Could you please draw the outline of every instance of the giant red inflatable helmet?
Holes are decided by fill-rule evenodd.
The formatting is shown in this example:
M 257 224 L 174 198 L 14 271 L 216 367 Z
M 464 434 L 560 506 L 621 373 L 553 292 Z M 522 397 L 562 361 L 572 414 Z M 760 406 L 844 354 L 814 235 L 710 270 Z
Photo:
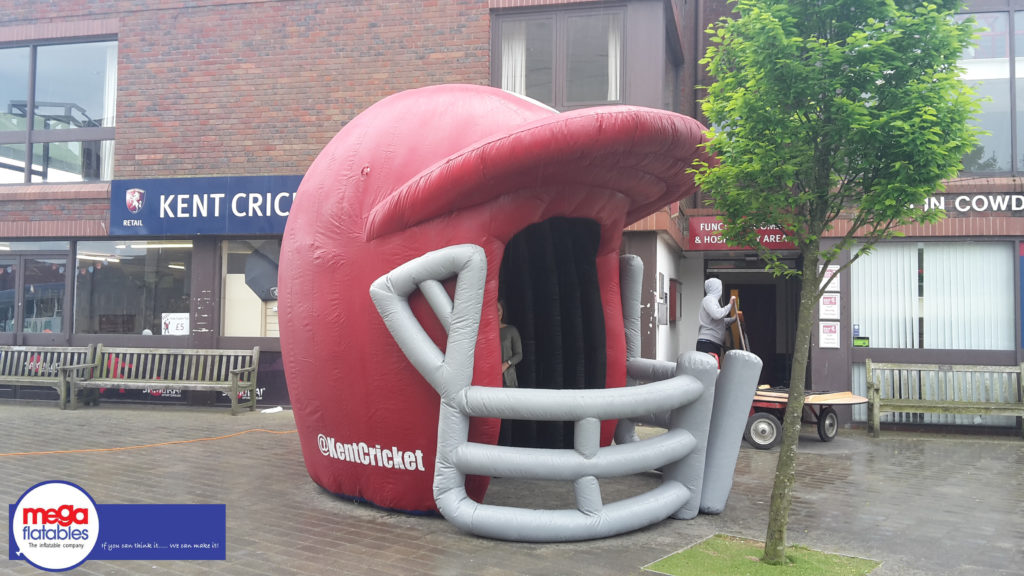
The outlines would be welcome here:
M 518 380 L 523 387 L 623 387 L 626 355 L 619 287 L 619 253 L 623 228 L 694 191 L 690 165 L 701 152 L 703 127 L 697 121 L 671 112 L 628 106 L 598 107 L 563 113 L 496 88 L 462 85 L 442 85 L 401 92 L 373 105 L 346 125 L 315 159 L 298 190 L 284 235 L 280 266 L 280 333 L 288 386 L 306 466 L 314 481 L 331 492 L 386 508 L 429 513 L 437 509 L 432 493 L 440 397 L 403 355 L 369 296 L 370 284 L 396 267 L 430 251 L 465 243 L 481 247 L 486 257 L 486 277 L 472 371 L 473 386 L 502 386 L 497 307 L 499 293 L 506 301 L 506 319 L 521 329 L 525 353 Z M 531 446 L 562 447 L 572 438 L 563 426 L 520 422 L 512 441 Z M 409 301 L 429 336 L 442 348 L 446 334 L 421 297 Z M 474 442 L 497 443 L 500 421 L 476 418 L 468 434 Z M 470 476 L 465 486 L 472 499 L 482 500 L 488 478 Z M 612 426 L 605 422 L 600 437 L 610 443 Z

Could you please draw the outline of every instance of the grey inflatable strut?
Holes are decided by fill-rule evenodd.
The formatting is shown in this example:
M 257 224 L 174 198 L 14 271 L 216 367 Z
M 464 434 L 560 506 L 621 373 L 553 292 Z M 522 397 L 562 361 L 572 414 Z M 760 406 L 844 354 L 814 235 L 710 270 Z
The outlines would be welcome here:
M 705 449 L 704 475 L 701 484 L 699 512 L 707 514 L 718 514 L 723 511 L 732 485 L 735 466 L 742 441 L 742 437 L 762 366 L 761 359 L 747 351 L 733 350 L 725 354 L 714 391 L 713 411 Z M 620 259 L 620 282 L 626 338 L 628 385 L 634 385 L 639 381 L 651 381 L 665 379 L 674 369 L 673 363 L 639 358 L 640 334 L 641 285 L 643 270 L 642 260 L 636 255 L 622 255 Z M 631 442 L 636 438 L 635 426 L 639 423 L 660 427 L 668 427 L 669 412 L 661 412 L 618 422 L 615 439 L 617 443 Z M 686 517 L 692 517 L 695 513 L 690 504 L 683 512 Z
M 585 540 L 615 535 L 644 527 L 670 517 L 693 518 L 700 507 L 709 440 L 717 367 L 711 356 L 691 351 L 673 364 L 628 359 L 627 374 L 632 382 L 656 380 L 648 384 L 597 390 L 546 390 L 472 386 L 473 362 L 481 314 L 487 267 L 483 249 L 474 245 L 457 245 L 431 252 L 402 265 L 372 283 L 370 296 L 393 337 L 412 365 L 440 395 L 440 415 L 433 487 L 435 500 L 442 515 L 460 529 L 477 535 L 506 540 L 544 542 Z M 577 509 L 541 510 L 480 504 L 469 498 L 464 487 L 466 474 L 573 481 Z M 468 442 L 469 422 L 472 417 L 575 422 L 575 448 L 559 450 L 520 448 Z M 662 469 L 662 484 L 649 492 L 611 503 L 603 503 L 599 479 L 638 473 L 653 469 Z M 667 429 L 665 434 L 641 441 L 631 437 L 612 446 L 600 447 L 600 421 L 614 419 L 629 424 L 649 418 L 659 417 Z M 407 298 L 419 289 L 448 333 L 445 353 L 436 346 L 413 315 Z M 453 301 L 440 282 L 453 277 L 457 278 Z M 723 428 L 736 418 L 723 418 Z

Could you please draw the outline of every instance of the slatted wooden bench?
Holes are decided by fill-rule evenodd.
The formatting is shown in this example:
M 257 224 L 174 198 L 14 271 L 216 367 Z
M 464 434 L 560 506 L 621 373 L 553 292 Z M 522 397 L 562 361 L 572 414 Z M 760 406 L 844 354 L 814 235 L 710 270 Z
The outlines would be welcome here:
M 46 386 L 54 388 L 58 392 L 60 408 L 65 409 L 67 397 L 67 384 L 61 368 L 80 364 L 87 364 L 94 361 L 95 346 L 91 345 L 84 347 L 7 346 L 0 346 L 0 383 L 13 386 Z
M 77 408 L 77 394 L 80 389 L 114 388 L 135 389 L 168 388 L 224 392 L 231 399 L 231 414 L 237 414 L 240 408 L 255 409 L 259 356 L 259 347 L 248 350 L 124 348 L 98 345 L 92 363 L 64 369 L 69 386 L 69 402 L 72 409 Z M 243 402 L 239 399 L 243 392 L 249 392 L 249 399 Z
M 866 359 L 866 374 L 868 398 L 868 431 L 876 438 L 879 434 L 881 412 L 895 412 L 970 415 L 998 415 L 1024 417 L 1024 364 L 1011 366 L 885 363 L 876 362 Z

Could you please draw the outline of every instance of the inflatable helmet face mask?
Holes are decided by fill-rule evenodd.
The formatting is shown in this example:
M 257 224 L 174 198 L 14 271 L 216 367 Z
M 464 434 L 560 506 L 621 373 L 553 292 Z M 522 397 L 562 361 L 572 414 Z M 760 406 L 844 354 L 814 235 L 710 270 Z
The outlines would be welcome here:
M 501 421 L 485 409 L 461 421 L 465 387 L 503 393 L 497 300 L 503 297 L 506 321 L 519 327 L 525 356 L 517 369 L 521 389 L 542 388 L 577 390 L 621 388 L 626 382 L 626 354 L 619 286 L 619 254 L 623 228 L 695 190 L 688 168 L 700 151 L 703 127 L 694 120 L 669 112 L 626 106 L 594 108 L 560 114 L 540 104 L 494 88 L 447 85 L 407 91 L 385 98 L 355 118 L 326 146 L 306 174 L 296 196 L 284 236 L 280 267 L 281 342 L 290 394 L 306 466 L 315 483 L 334 493 L 400 511 L 433 512 L 444 506 L 440 491 L 481 502 L 485 491 L 492 469 L 453 474 L 448 434 L 486 447 L 497 443 Z M 542 402 L 511 425 L 513 445 L 569 449 L 579 443 L 580 425 L 546 421 Z M 610 444 L 615 421 L 586 420 L 595 448 Z

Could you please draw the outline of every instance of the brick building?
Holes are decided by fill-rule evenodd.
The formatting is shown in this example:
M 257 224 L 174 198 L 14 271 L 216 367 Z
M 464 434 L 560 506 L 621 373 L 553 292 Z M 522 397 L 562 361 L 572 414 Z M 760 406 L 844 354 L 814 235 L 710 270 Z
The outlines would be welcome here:
M 99 342 L 109 345 L 217 348 L 262 347 L 260 382 L 265 403 L 286 402 L 276 327 L 276 261 L 292 192 L 317 153 L 351 118 L 381 98 L 402 90 L 440 83 L 489 84 L 518 91 L 563 110 L 601 104 L 633 104 L 693 112 L 694 96 L 680 88 L 694 85 L 696 4 L 677 0 L 583 1 L 464 0 L 444 2 L 227 1 L 66 1 L 30 3 L 1 0 L 0 5 L 0 311 L 0 344 L 77 345 Z M 654 221 L 633 226 L 630 237 L 666 268 L 648 270 L 648 277 L 675 277 L 682 236 L 677 207 L 669 207 Z M 692 325 L 673 320 L 646 333 L 648 353 L 659 339 L 677 348 Z
M 1024 28 L 1024 3 L 1018 0 L 967 0 L 966 13 L 978 20 L 979 34 L 976 46 L 963 55 L 964 79 L 986 98 L 975 123 L 987 132 L 976 149 L 965 157 L 963 171 L 932 198 L 927 206 L 945 208 L 948 218 L 932 225 L 906 227 L 903 238 L 879 244 L 872 254 L 843 271 L 819 306 L 819 318 L 812 337 L 810 384 L 816 390 L 848 390 L 865 395 L 865 359 L 882 362 L 994 365 L 1015 366 L 1023 362 L 1021 313 L 1024 216 L 1024 192 L 1021 185 L 1024 93 L 1021 89 L 1021 32 Z M 798 288 L 793 280 L 776 279 L 759 270 L 761 263 L 753 253 L 732 249 L 716 241 L 716 234 L 708 229 L 714 212 L 697 199 L 683 207 L 686 229 L 685 258 L 701 261 L 693 267 L 722 278 L 727 290 L 738 289 L 749 326 L 752 348 L 765 362 L 761 381 L 775 385 L 787 384 L 795 332 Z M 888 414 L 883 419 L 911 423 L 995 426 L 1012 426 L 1015 418 L 906 414 Z M 934 398 L 960 393 L 934 382 L 918 382 L 891 391 L 895 396 L 912 397 L 922 394 Z M 716 17 L 724 14 L 722 2 L 707 2 L 702 13 Z M 864 407 L 856 407 L 852 414 L 854 420 L 865 420 Z M 847 222 L 838 222 L 834 235 L 845 233 Z M 780 243 L 783 255 L 797 257 Z M 700 85 L 711 81 L 701 75 Z
M 728 11 L 728 3 L 678 0 L 488 0 L 385 2 L 176 0 L 19 2 L 0 0 L 0 344 L 83 344 L 138 345 L 144 329 L 147 346 L 229 348 L 261 346 L 265 404 L 286 401 L 276 328 L 275 263 L 291 193 L 316 154 L 345 123 L 376 101 L 397 91 L 440 83 L 490 84 L 532 97 L 561 110 L 604 104 L 635 104 L 697 115 L 697 88 L 710 82 L 696 62 L 705 49 L 704 28 Z M 905 240 L 880 245 L 876 254 L 843 273 L 822 313 L 812 352 L 811 380 L 813 388 L 864 391 L 863 359 L 1017 364 L 1024 359 L 1021 348 L 1021 236 L 1024 220 L 1019 75 L 1015 55 L 1024 6 L 1020 0 L 973 0 L 968 6 L 987 29 L 965 61 L 969 79 L 990 97 L 978 122 L 989 132 L 961 175 L 934 199 L 951 217 L 938 224 L 908 230 Z M 764 383 L 786 384 L 795 331 L 797 284 L 768 276 L 752 253 L 730 249 L 714 241 L 713 213 L 697 195 L 628 227 L 623 248 L 644 258 L 643 356 L 667 359 L 693 347 L 703 278 L 713 274 L 741 293 L 755 351 L 765 362 Z M 143 226 L 132 208 L 163 211 L 160 226 Z M 871 347 L 853 347 L 854 335 Z

